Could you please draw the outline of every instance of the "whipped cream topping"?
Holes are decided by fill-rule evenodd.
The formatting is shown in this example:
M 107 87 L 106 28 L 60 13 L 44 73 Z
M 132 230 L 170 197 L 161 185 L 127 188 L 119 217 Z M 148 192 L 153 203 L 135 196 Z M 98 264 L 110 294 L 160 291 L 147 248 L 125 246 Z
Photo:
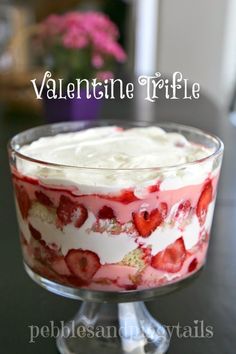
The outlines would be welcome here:
M 50 167 L 37 164 L 24 160 L 19 160 L 17 166 L 23 174 L 34 176 L 41 179 L 45 183 L 71 185 L 89 185 L 90 187 L 105 186 L 111 186 L 128 187 L 148 183 L 157 179 L 161 174 L 159 170 L 151 169 L 157 167 L 165 167 L 187 163 L 203 158 L 211 154 L 211 150 L 199 145 L 194 144 L 188 141 L 183 135 L 176 133 L 168 133 L 156 126 L 135 128 L 125 130 L 115 126 L 108 126 L 106 127 L 98 127 L 76 132 L 59 134 L 51 137 L 43 137 L 35 141 L 28 145 L 21 147 L 20 152 L 25 155 L 45 162 L 59 164 L 73 167 L 60 168 L 50 166 Z M 196 183 L 201 182 L 209 172 L 209 166 L 199 168 L 199 166 L 192 165 L 188 171 L 190 179 L 196 179 Z M 178 177 L 178 188 L 182 183 L 183 175 L 177 170 L 174 177 Z M 170 183 L 173 186 L 173 170 L 170 175 Z M 110 169 L 131 169 L 130 171 L 116 171 Z M 148 170 L 132 170 L 132 169 L 151 168 Z M 94 168 L 94 170 L 86 170 L 86 168 Z M 203 174 L 202 178 L 199 179 L 199 174 Z M 84 167 L 84 169 L 74 167 Z
M 163 129 L 154 126 L 145 128 L 136 128 L 125 130 L 114 126 L 110 127 L 98 127 L 72 133 L 65 133 L 50 137 L 43 137 L 32 143 L 21 148 L 20 152 L 28 156 L 47 162 L 79 167 L 98 168 L 111 168 L 115 169 L 144 168 L 162 167 L 181 164 L 203 158 L 209 154 L 210 151 L 201 146 L 194 145 L 187 141 L 183 135 L 176 133 L 166 133 Z

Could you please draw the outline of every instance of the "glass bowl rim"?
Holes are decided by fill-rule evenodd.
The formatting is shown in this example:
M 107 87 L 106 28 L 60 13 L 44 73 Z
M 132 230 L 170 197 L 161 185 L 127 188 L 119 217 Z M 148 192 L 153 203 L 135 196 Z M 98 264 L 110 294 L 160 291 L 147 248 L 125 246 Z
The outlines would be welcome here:
M 23 131 L 13 136 L 9 141 L 7 145 L 10 156 L 12 153 L 19 158 L 30 162 L 48 167 L 64 169 L 70 169 L 94 171 L 119 171 L 123 172 L 128 171 L 138 171 L 165 170 L 170 170 L 183 169 L 195 165 L 203 163 L 223 153 L 224 149 L 224 144 L 219 137 L 204 130 L 187 125 L 171 122 L 162 122 L 164 121 L 157 122 L 137 121 L 133 120 L 128 122 L 120 119 L 103 119 L 99 120 L 83 120 L 71 122 L 64 122 L 40 125 Z M 194 160 L 189 162 L 166 166 L 125 168 L 116 168 L 94 167 L 79 166 L 55 163 L 33 158 L 22 153 L 17 150 L 15 140 L 25 134 L 31 134 L 36 130 L 52 127 L 58 128 L 65 125 L 70 126 L 81 126 L 80 131 L 94 127 L 117 125 L 118 127 L 120 123 L 121 126 L 126 124 L 135 127 L 141 127 L 156 126 L 162 128 L 170 128 L 178 130 L 183 130 L 194 133 L 197 135 L 201 135 L 212 141 L 217 145 L 216 149 L 208 155 L 203 158 Z M 64 132 L 59 132 L 56 134 L 69 133 L 69 130 Z

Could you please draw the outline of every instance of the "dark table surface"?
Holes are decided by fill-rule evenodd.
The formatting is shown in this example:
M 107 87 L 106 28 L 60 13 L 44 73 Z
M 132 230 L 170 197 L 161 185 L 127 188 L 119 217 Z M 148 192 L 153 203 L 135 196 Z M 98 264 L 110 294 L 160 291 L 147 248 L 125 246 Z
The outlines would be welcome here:
M 214 333 L 213 338 L 180 338 L 174 333 L 168 354 L 234 354 L 236 350 L 236 179 L 236 128 L 230 122 L 228 115 L 221 113 L 209 99 L 202 95 L 198 101 L 171 101 L 160 99 L 154 104 L 145 104 L 140 101 L 107 102 L 102 113 L 103 118 L 136 119 L 162 121 L 172 121 L 195 126 L 207 130 L 220 136 L 225 144 L 225 153 L 213 226 L 207 266 L 198 279 L 186 288 L 172 294 L 158 298 L 147 305 L 153 315 L 166 325 L 194 326 L 194 320 L 204 321 L 204 326 L 212 326 Z M 54 320 L 56 324 L 71 318 L 79 306 L 80 302 L 63 298 L 50 293 L 41 288 L 28 278 L 23 269 L 10 179 L 6 150 L 6 141 L 16 133 L 29 127 L 37 125 L 43 122 L 42 118 L 28 115 L 16 114 L 7 115 L 4 108 L 0 106 L 0 203 L 1 242 L 0 272 L 1 276 L 0 289 L 1 304 L 0 309 L 0 353 L 9 354 L 57 354 L 54 338 L 48 339 L 40 338 L 33 344 L 29 343 L 30 330 L 28 326 L 33 325 L 43 326 Z

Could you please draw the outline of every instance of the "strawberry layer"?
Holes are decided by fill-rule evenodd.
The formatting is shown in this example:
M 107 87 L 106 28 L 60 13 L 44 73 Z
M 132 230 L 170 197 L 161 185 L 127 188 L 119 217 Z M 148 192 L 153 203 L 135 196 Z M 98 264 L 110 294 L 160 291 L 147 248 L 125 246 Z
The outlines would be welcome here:
M 34 271 L 47 278 L 69 286 L 118 291 L 141 289 L 155 287 L 184 278 L 196 271 L 204 264 L 208 243 L 208 237 L 212 221 L 218 176 L 207 178 L 203 183 L 185 186 L 178 189 L 162 190 L 160 181 L 149 187 L 143 197 L 137 197 L 132 190 L 121 190 L 114 194 L 80 194 L 79 190 L 73 187 L 65 187 L 44 185 L 40 180 L 30 178 L 13 171 L 13 177 L 16 190 L 17 204 L 19 226 L 22 234 L 22 245 L 25 261 Z M 175 250 L 170 249 L 179 239 L 183 240 L 184 256 L 178 270 L 167 271 L 164 264 L 158 269 L 152 266 L 152 258 L 161 252 L 168 252 L 162 256 L 171 262 Z M 150 232 L 142 234 L 142 230 L 134 221 L 134 215 L 141 215 L 143 211 L 150 216 L 153 210 L 159 210 L 165 204 L 165 214 L 161 215 L 159 223 L 151 227 L 145 220 L 141 220 L 141 225 L 150 228 Z M 68 218 L 68 210 L 63 210 L 59 213 L 62 197 L 67 197 L 71 203 L 70 209 L 74 204 L 86 211 L 86 216 L 81 225 L 74 218 L 74 210 Z M 139 249 L 144 253 L 146 249 L 150 250 L 148 257 L 139 259 L 144 263 L 140 266 L 122 263 L 128 254 Z M 68 255 L 71 250 L 78 250 L 79 256 L 88 254 L 92 263 L 88 265 L 88 273 L 82 274 L 87 266 L 74 264 L 73 259 L 68 261 Z M 205 186 L 210 183 L 211 187 L 210 196 L 203 195 L 205 200 L 201 200 Z M 99 217 L 104 207 L 111 211 L 109 218 Z M 199 218 L 199 200 L 205 214 L 204 219 Z M 99 267 L 94 269 L 95 255 L 98 259 Z M 62 223 L 58 216 L 69 219 Z M 40 204 L 40 213 L 35 211 Z
M 156 208 L 161 203 L 166 203 L 169 209 L 182 201 L 189 200 L 193 208 L 195 208 L 202 190 L 205 182 L 195 185 L 189 185 L 178 189 L 161 191 L 159 188 L 159 183 L 156 184 L 156 191 L 150 193 L 143 198 L 138 199 L 133 193 L 132 190 L 120 190 L 114 195 L 104 195 L 100 194 L 84 195 L 79 195 L 79 190 L 74 187 L 68 187 L 50 186 L 42 184 L 39 180 L 34 179 L 14 173 L 13 178 L 25 188 L 30 199 L 35 200 L 35 192 L 42 191 L 52 201 L 53 205 L 58 206 L 62 194 L 71 198 L 73 200 L 83 205 L 97 217 L 99 210 L 105 205 L 112 208 L 113 211 L 117 220 L 122 224 L 129 222 L 132 218 L 132 214 L 142 209 L 146 210 L 149 212 Z M 218 176 L 213 176 L 211 180 L 213 191 L 213 195 L 215 195 L 218 180 Z M 124 200 L 121 198 L 124 194 Z M 128 194 L 127 200 L 125 197 Z
M 65 264 L 58 265 L 58 262 L 54 268 L 53 263 L 49 266 L 45 263 L 40 261 L 33 256 L 33 248 L 29 248 L 25 243 L 22 244 L 22 248 L 25 261 L 29 267 L 42 276 L 54 281 L 61 283 L 68 286 L 87 288 L 94 290 L 113 291 L 120 291 L 139 290 L 158 287 L 181 280 L 200 270 L 205 263 L 208 244 L 207 242 L 200 242 L 187 256 L 180 271 L 174 273 L 158 270 L 150 265 L 148 265 L 140 272 L 137 268 L 129 266 L 115 265 L 114 264 L 101 266 L 94 276 L 89 285 L 81 283 L 77 283 L 70 271 Z

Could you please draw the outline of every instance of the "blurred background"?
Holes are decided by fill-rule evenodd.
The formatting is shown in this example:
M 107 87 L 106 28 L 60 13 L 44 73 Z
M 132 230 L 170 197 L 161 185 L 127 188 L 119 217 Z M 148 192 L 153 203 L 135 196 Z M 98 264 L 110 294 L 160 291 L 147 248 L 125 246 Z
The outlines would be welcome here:
M 38 62 L 32 46 L 32 39 L 27 30 L 44 19 L 51 14 L 62 14 L 68 11 L 83 10 L 96 10 L 107 13 L 120 29 L 120 42 L 127 54 L 127 61 L 118 69 L 130 75 L 152 74 L 158 71 L 168 76 L 175 71 L 181 71 L 186 78 L 193 82 L 199 82 L 202 90 L 216 105 L 225 110 L 235 110 L 236 91 L 236 0 L 180 0 L 176 1 L 168 0 L 82 0 L 40 1 L 0 0 L 0 100 L 5 112 L 42 114 L 42 102 L 35 99 L 35 95 L 30 80 L 40 74 L 44 69 Z
M 18 132 L 46 122 L 44 100 L 37 100 L 30 79 L 41 77 L 47 66 L 47 55 L 43 56 L 40 61 L 36 54 L 34 37 L 30 36 L 35 27 L 50 15 L 57 14 L 61 15 L 69 11 L 94 10 L 107 14 L 116 24 L 120 31 L 119 43 L 127 54 L 126 62 L 116 65 L 116 75 L 128 81 L 134 80 L 137 75 L 147 74 L 153 75 L 157 70 L 168 77 L 175 71 L 181 71 L 184 77 L 201 84 L 201 97 L 197 100 L 166 100 L 163 96 L 155 103 L 149 103 L 144 100 L 144 96 L 136 92 L 134 100 L 108 100 L 104 102 L 99 117 L 129 120 L 136 119 L 151 121 L 170 121 L 194 126 L 218 135 L 225 142 L 225 152 L 216 211 L 214 219 L 208 265 L 206 271 L 193 286 L 172 295 L 162 297 L 148 305 L 152 313 L 165 323 L 186 325 L 195 319 L 204 319 L 206 324 L 213 325 L 215 329 L 214 339 L 192 340 L 175 338 L 169 353 L 213 354 L 218 353 L 231 354 L 235 352 L 235 326 L 236 312 L 235 301 L 236 287 L 235 283 L 236 211 L 236 165 L 235 161 L 236 137 L 236 0 L 59 0 L 36 0 L 0 0 L 0 182 L 0 210 L 2 250 L 0 270 L 2 270 L 0 286 L 1 300 L 1 346 L 9 354 L 15 354 L 20 352 L 25 354 L 56 353 L 54 338 L 40 340 L 33 347 L 28 341 L 29 335 L 28 328 L 29 324 L 43 325 L 54 319 L 58 322 L 65 320 L 77 310 L 77 303 L 51 295 L 31 282 L 24 274 L 17 236 L 18 230 L 16 222 L 6 146 L 9 139 Z M 73 70 L 67 57 L 66 70 Z M 57 102 L 56 109 L 57 114 L 63 111 Z M 59 60 L 61 51 L 59 50 L 53 59 Z M 88 109 L 84 109 L 84 118 L 88 117 Z

